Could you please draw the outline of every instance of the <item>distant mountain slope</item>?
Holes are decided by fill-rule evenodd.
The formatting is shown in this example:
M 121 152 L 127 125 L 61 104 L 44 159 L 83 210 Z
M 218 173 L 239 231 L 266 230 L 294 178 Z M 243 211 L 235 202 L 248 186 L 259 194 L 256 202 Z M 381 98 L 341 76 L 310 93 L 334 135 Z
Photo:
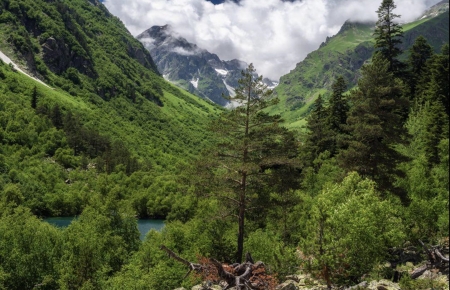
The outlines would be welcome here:
M 156 63 L 159 70 L 165 78 L 188 91 L 222 106 L 226 106 L 228 102 L 223 96 L 233 95 L 237 82 L 241 77 L 241 71 L 249 65 L 241 60 L 222 61 L 218 56 L 198 47 L 196 44 L 190 43 L 185 39 L 176 34 L 168 24 L 164 26 L 154 26 L 137 36 L 137 39 L 141 41 L 150 52 Z M 270 86 L 277 85 L 266 78 L 266 83 Z
M 335 79 L 339 75 L 343 75 L 350 87 L 356 85 L 359 75 L 359 69 L 372 55 L 374 51 L 373 44 L 373 31 L 374 23 L 356 23 L 346 22 L 338 33 L 321 44 L 318 50 L 312 52 L 289 73 L 280 78 L 280 85 L 275 89 L 280 100 L 279 104 L 271 109 L 271 113 L 280 113 L 292 127 L 299 127 L 305 123 L 304 119 L 309 110 L 309 106 L 319 94 L 327 96 Z M 432 8 L 436 13 L 427 12 L 426 16 L 414 22 L 403 25 L 404 31 L 404 36 L 402 49 L 406 52 L 420 34 L 426 37 L 435 50 L 439 51 L 441 46 L 449 41 L 448 21 L 449 23 L 448 4 L 443 1 Z

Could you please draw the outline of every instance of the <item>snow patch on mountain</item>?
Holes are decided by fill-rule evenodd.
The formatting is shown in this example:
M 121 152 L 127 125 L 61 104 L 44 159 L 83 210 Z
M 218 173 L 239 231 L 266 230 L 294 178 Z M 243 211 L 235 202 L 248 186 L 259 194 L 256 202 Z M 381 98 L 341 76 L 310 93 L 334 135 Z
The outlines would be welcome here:
M 197 90 L 198 86 L 199 78 L 195 79 L 197 80 L 191 80 L 190 82 Z
M 8 64 L 12 65 L 13 68 L 21 73 L 34 80 L 42 84 L 47 87 L 49 87 L 48 85 L 35 77 L 32 76 L 27 73 L 21 69 L 7 56 L 2 52 L 0 50 L 0 59 L 4 62 Z
M 221 69 L 219 69 L 215 68 L 215 70 L 218 74 L 222 76 L 226 76 L 228 73 L 228 71 Z
M 268 85 L 268 89 L 275 89 L 279 84 L 279 82 L 272 82 L 272 85 Z
M 223 79 L 223 82 L 229 93 L 231 97 L 232 97 L 236 96 L 235 89 L 226 83 L 225 79 Z

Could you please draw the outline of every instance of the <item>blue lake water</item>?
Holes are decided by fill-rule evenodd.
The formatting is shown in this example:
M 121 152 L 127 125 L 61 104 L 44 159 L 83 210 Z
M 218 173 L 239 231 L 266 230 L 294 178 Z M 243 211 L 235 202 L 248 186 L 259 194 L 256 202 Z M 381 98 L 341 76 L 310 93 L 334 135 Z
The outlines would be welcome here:
M 164 220 L 144 219 L 138 219 L 137 223 L 139 232 L 140 232 L 140 239 L 143 240 L 148 232 L 153 229 L 157 231 L 160 231 L 164 226 Z M 72 221 L 76 217 L 53 217 L 49 218 L 46 218 L 43 220 L 58 227 L 62 227 L 63 228 L 69 226 Z

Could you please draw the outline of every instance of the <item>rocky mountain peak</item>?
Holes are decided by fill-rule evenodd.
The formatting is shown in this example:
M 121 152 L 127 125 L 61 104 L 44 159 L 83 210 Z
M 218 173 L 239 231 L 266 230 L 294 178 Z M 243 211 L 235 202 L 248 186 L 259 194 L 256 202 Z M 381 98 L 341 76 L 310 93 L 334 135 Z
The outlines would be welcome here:
M 205 51 L 204 50 L 199 49 L 197 45 L 190 43 L 184 38 L 175 33 L 170 25 L 165 25 L 163 26 L 154 26 L 137 36 L 137 39 L 141 41 L 151 53 L 155 49 L 170 51 L 184 55 L 190 55 L 199 54 Z

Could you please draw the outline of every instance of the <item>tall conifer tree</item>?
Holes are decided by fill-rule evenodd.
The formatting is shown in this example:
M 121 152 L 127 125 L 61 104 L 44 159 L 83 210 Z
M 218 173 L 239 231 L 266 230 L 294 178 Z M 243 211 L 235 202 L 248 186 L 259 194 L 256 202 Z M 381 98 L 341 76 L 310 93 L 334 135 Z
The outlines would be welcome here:
M 236 108 L 221 115 L 219 119 L 213 122 L 212 129 L 219 141 L 213 149 L 215 151 L 210 162 L 205 167 L 214 174 L 208 176 L 217 181 L 208 182 L 210 193 L 217 197 L 227 209 L 233 211 L 232 215 L 238 217 L 238 226 L 237 249 L 235 258 L 238 263 L 242 262 L 245 230 L 245 221 L 248 216 L 251 207 L 264 211 L 267 203 L 263 204 L 260 200 L 268 200 L 266 187 L 270 185 L 272 173 L 278 169 L 291 166 L 297 150 L 297 143 L 292 133 L 285 128 L 280 126 L 282 120 L 279 115 L 269 115 L 264 110 L 269 106 L 276 103 L 278 99 L 272 99 L 272 93 L 262 81 L 262 76 L 257 77 L 252 63 L 242 74 L 235 96 L 230 98 L 232 102 L 239 104 Z M 284 178 L 274 178 L 279 181 Z
M 332 87 L 332 94 L 329 100 L 327 123 L 330 130 L 331 137 L 333 145 L 329 152 L 333 155 L 336 154 L 340 145 L 339 140 L 344 133 L 344 129 L 343 127 L 346 123 L 347 116 L 349 108 L 348 102 L 343 95 L 347 89 L 347 85 L 343 77 L 339 76 L 333 84 Z
M 384 192 L 389 191 L 398 195 L 406 202 L 406 195 L 393 186 L 396 176 L 401 176 L 402 172 L 397 167 L 398 163 L 404 160 L 403 156 L 395 150 L 394 145 L 403 142 L 403 137 L 405 133 L 401 115 L 408 103 L 406 99 L 402 97 L 402 88 L 398 80 L 394 78 L 393 73 L 389 71 L 389 62 L 377 53 L 373 58 L 373 63 L 362 68 L 362 77 L 358 83 L 358 89 L 351 92 L 350 99 L 352 106 L 349 112 L 346 128 L 351 137 L 346 141 L 347 149 L 342 151 L 338 156 L 342 167 L 349 171 L 356 171 L 361 175 L 372 179 L 377 182 L 379 189 Z
M 407 82 L 409 87 L 409 98 L 412 99 L 416 96 L 416 88 L 419 81 L 427 70 L 427 61 L 431 58 L 433 54 L 433 50 L 426 40 L 423 36 L 418 36 L 413 45 L 410 49 L 410 53 L 408 59 L 409 73 Z
M 395 19 L 400 17 L 400 15 L 394 14 L 393 11 L 396 7 L 393 0 L 383 0 L 377 12 L 378 14 L 378 19 L 374 33 L 375 41 L 375 47 L 378 51 L 389 63 L 389 71 L 394 73 L 395 76 L 401 76 L 405 65 L 396 58 L 403 52 L 399 47 L 402 42 L 403 32 L 402 28 L 399 24 L 395 22 Z
M 306 137 L 305 144 L 303 147 L 303 153 L 302 160 L 307 163 L 306 166 L 311 166 L 316 158 L 323 152 L 330 149 L 332 144 L 332 140 L 330 138 L 330 133 L 327 124 L 328 111 L 325 106 L 324 101 L 320 94 L 313 104 L 312 109 L 308 117 L 307 121 L 307 129 L 308 131 Z

